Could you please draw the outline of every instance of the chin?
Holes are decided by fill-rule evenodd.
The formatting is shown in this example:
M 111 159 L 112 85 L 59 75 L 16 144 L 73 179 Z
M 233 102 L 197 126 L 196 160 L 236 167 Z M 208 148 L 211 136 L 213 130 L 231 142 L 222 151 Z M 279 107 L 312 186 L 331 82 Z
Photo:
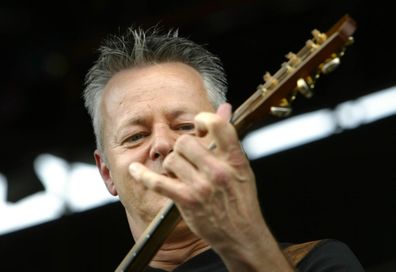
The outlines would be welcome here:
M 164 207 L 171 201 L 167 198 L 162 196 L 156 195 L 156 197 L 145 201 L 144 207 L 143 209 L 139 209 L 140 211 L 140 216 L 148 223 L 150 223 L 161 210 Z

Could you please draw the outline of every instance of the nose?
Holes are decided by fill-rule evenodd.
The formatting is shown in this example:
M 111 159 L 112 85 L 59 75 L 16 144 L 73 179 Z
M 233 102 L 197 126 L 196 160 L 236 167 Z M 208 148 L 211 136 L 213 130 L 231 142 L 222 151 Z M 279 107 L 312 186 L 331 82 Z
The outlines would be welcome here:
M 170 128 L 164 125 L 160 125 L 156 127 L 155 127 L 152 133 L 152 142 L 149 156 L 153 160 L 164 159 L 168 154 L 172 152 L 174 143 L 175 143 L 177 136 L 177 134 Z

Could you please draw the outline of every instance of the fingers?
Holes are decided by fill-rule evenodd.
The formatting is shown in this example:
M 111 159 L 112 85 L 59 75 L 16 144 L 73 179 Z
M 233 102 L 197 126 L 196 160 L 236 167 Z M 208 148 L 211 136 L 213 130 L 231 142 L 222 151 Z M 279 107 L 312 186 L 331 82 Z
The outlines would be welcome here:
M 183 135 L 179 137 L 174 147 L 174 151 L 181 154 L 184 157 L 199 170 L 203 170 L 209 173 L 208 167 L 215 164 L 217 159 L 212 156 L 214 155 L 221 160 L 227 161 L 235 166 L 245 163 L 246 156 L 244 154 L 235 129 L 229 122 L 231 115 L 231 105 L 226 103 L 219 106 L 216 114 L 207 112 L 200 113 L 195 117 L 196 136 L 201 136 L 197 138 L 189 135 Z
M 226 184 L 230 177 L 230 173 L 226 172 L 233 166 L 235 161 L 240 161 L 244 159 L 243 153 L 240 148 L 240 144 L 235 129 L 229 122 L 231 115 L 231 108 L 230 104 L 223 104 L 218 109 L 216 114 L 212 113 L 201 113 L 195 118 L 197 135 L 207 135 L 207 140 L 215 143 L 216 147 L 213 151 L 208 149 L 208 143 L 203 141 L 202 137 L 198 137 L 190 135 L 181 135 L 177 140 L 173 148 L 173 152 L 168 155 L 163 162 L 163 169 L 167 171 L 168 175 L 160 175 L 148 169 L 140 163 L 132 163 L 128 170 L 135 180 L 142 182 L 146 187 L 154 191 L 172 199 L 177 203 L 184 203 L 183 205 L 193 204 L 203 200 L 211 195 L 217 186 Z
M 228 122 L 231 118 L 232 112 L 232 108 L 231 104 L 227 103 L 222 103 L 218 108 L 216 114 L 218 115 L 224 120 Z
M 172 199 L 176 202 L 184 202 L 187 195 L 188 197 L 187 185 L 178 181 L 175 179 L 158 174 L 148 169 L 140 163 L 131 163 L 129 166 L 129 172 L 132 176 L 137 182 L 142 182 L 147 188 L 152 190 L 160 194 Z
M 177 178 L 181 181 L 186 183 L 190 183 L 196 178 L 197 174 L 197 169 L 198 167 L 187 160 L 186 158 L 176 151 L 173 152 L 167 156 L 163 162 L 163 168 L 169 173 Z
M 167 163 L 170 159 L 177 154 L 182 157 L 186 160 L 197 169 L 203 169 L 206 165 L 210 164 L 210 159 L 213 154 L 209 153 L 211 152 L 208 148 L 207 144 L 200 142 L 196 137 L 189 135 L 181 135 L 175 144 L 174 147 L 172 156 L 169 156 L 170 158 L 166 158 L 165 163 L 169 165 L 171 164 L 176 165 L 178 164 L 174 163 Z
M 238 137 L 234 127 L 228 122 L 231 117 L 231 105 L 226 103 L 221 105 L 218 109 L 217 114 L 206 112 L 200 113 L 195 117 L 195 121 L 197 136 L 202 137 L 207 135 L 211 142 L 212 140 L 216 146 L 216 147 L 224 151 L 228 150 L 228 148 L 239 144 Z
M 228 103 L 222 103 L 218 108 L 215 114 L 218 115 L 223 121 L 228 122 L 231 118 L 232 114 L 231 110 L 232 108 L 230 104 Z M 201 125 L 203 124 L 199 123 L 198 122 L 196 129 L 197 136 L 201 137 L 205 136 L 207 132 L 208 132 L 207 127 Z M 208 113 L 210 114 L 214 114 L 215 113 Z

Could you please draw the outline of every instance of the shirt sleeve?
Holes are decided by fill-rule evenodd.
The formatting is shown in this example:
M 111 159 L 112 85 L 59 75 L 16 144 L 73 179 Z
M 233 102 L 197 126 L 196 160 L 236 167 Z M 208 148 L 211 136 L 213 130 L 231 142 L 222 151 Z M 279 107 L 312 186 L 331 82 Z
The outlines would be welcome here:
M 349 247 L 344 243 L 340 241 L 331 239 L 327 239 L 318 244 L 297 266 L 298 271 L 305 272 L 365 272 L 361 264 L 358 259 Z

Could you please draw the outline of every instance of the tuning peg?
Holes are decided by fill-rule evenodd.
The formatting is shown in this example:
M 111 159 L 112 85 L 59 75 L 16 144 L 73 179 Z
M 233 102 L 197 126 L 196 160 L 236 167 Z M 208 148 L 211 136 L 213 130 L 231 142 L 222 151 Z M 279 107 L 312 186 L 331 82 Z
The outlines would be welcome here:
M 339 57 L 343 57 L 348 46 L 350 46 L 354 43 L 354 39 L 353 36 L 350 36 L 345 44 L 345 45 L 342 49 L 338 54 Z
M 282 62 L 282 68 L 286 70 L 287 73 L 291 73 L 294 69 L 295 71 L 295 68 L 291 66 L 288 62 L 284 62 L 283 64 Z
M 288 62 L 292 67 L 296 67 L 301 61 L 301 59 L 295 54 L 291 52 L 289 52 L 286 56 L 286 58 L 290 61 Z
M 327 39 L 327 35 L 325 33 L 321 33 L 319 30 L 315 29 L 311 32 L 313 36 L 313 37 L 317 44 L 319 44 L 319 45 L 324 43 Z
M 270 109 L 271 114 L 277 117 L 285 117 L 291 114 L 292 110 L 289 103 L 287 99 L 283 98 L 280 103 L 279 106 L 272 106 Z
M 319 48 L 319 45 L 315 43 L 315 42 L 311 40 L 307 40 L 306 43 L 306 47 L 308 47 L 308 49 L 313 50 L 315 50 Z
M 269 87 L 276 86 L 278 84 L 278 80 L 274 77 L 268 72 L 266 72 L 263 77 L 264 81 L 268 84 Z
M 354 38 L 355 37 L 352 36 L 348 37 L 348 39 L 346 43 L 346 46 L 349 46 L 353 44 L 354 42 Z
M 261 92 L 262 97 L 263 96 L 267 96 L 268 94 L 268 89 L 263 85 L 265 84 L 259 84 L 256 89 Z
M 297 81 L 297 85 L 296 89 L 303 95 L 307 98 L 313 97 L 312 96 L 313 94 L 312 89 L 314 88 L 314 84 L 313 81 L 311 77 L 308 77 L 306 80 L 302 78 L 301 78 Z
M 335 55 L 330 59 L 328 60 L 319 66 L 320 71 L 324 74 L 327 74 L 331 72 L 337 68 L 340 64 L 341 63 L 340 58 Z

